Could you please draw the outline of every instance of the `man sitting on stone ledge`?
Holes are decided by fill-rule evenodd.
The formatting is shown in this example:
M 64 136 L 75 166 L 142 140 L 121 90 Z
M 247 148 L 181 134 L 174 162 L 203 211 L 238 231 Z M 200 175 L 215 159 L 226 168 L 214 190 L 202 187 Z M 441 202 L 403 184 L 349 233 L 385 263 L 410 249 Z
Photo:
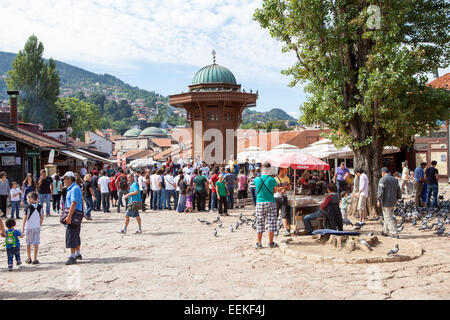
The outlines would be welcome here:
M 311 214 L 306 215 L 303 219 L 307 235 L 308 234 L 312 234 L 313 230 L 313 228 L 311 224 L 311 221 L 316 220 L 319 218 L 325 218 L 325 211 L 327 210 L 328 206 L 335 202 L 336 201 L 332 201 L 337 197 L 336 191 L 337 191 L 336 185 L 331 183 L 327 187 L 328 194 L 327 196 L 320 206 L 319 210 Z M 339 210 L 339 202 L 337 202 L 337 207 Z

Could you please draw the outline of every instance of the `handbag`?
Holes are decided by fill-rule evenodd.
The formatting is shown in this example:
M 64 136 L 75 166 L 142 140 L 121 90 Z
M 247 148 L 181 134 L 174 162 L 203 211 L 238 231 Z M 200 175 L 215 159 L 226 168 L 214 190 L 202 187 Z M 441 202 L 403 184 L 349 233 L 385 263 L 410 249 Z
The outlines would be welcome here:
M 76 209 L 72 216 L 70 225 L 76 226 L 80 226 L 82 222 L 84 215 L 84 213 Z M 65 219 L 68 217 L 70 208 L 64 208 L 64 210 L 60 217 L 60 223 L 66 225 Z
M 143 203 L 141 202 L 134 202 L 130 204 L 130 209 L 134 211 L 144 210 L 143 209 Z

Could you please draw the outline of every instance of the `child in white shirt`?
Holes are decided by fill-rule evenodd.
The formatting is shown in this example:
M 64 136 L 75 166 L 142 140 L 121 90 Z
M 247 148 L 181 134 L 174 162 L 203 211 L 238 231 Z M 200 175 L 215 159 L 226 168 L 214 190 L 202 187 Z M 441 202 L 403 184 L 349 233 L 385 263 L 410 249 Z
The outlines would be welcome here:
M 14 219 L 14 212 L 16 212 L 16 219 L 21 219 L 19 215 L 21 198 L 21 192 L 20 188 L 18 188 L 17 182 L 13 182 L 12 184 L 12 188 L 10 189 L 11 207 L 11 219 Z

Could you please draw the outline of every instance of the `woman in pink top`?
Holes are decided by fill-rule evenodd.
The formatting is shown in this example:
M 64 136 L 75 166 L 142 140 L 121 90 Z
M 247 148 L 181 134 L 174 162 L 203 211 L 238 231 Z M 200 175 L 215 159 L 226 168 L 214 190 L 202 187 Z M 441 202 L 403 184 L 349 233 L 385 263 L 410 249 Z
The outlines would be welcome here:
M 237 208 L 240 208 L 238 207 L 244 208 L 245 199 L 247 198 L 247 194 L 248 182 L 247 176 L 244 175 L 244 169 L 241 169 L 238 178 L 238 193 L 237 204 Z

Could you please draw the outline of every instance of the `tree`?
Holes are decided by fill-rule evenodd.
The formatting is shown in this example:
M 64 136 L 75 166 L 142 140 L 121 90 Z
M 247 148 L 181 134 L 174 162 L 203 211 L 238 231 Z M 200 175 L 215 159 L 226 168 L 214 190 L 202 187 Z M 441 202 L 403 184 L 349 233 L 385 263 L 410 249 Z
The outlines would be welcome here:
M 9 90 L 20 90 L 20 95 L 18 101 L 18 107 L 23 116 L 23 120 L 27 122 L 40 123 L 46 128 L 55 128 L 58 124 L 58 120 L 56 116 L 56 103 L 59 93 L 60 78 L 56 66 L 55 62 L 50 58 L 47 64 L 42 57 L 44 50 L 43 42 L 39 42 L 36 36 L 32 34 L 27 41 L 23 50 L 19 51 L 12 63 L 12 68 L 8 73 L 9 78 L 6 79 Z
M 67 97 L 58 99 L 57 103 L 58 111 L 58 116 L 62 119 L 65 111 L 69 113 L 72 119 L 72 123 L 73 133 L 70 135 L 73 137 L 78 137 L 84 142 L 84 135 L 86 131 L 93 131 L 97 129 L 101 128 L 102 120 L 101 115 L 97 106 L 92 104 L 85 101 L 81 101 L 75 98 Z
M 373 215 L 376 208 L 376 188 L 379 181 L 383 147 L 387 145 L 398 146 L 409 142 L 414 134 L 421 134 L 437 128 L 437 120 L 448 119 L 449 93 L 424 86 L 427 80 L 426 74 L 449 65 L 450 47 L 449 13 L 450 3 L 445 0 L 398 0 L 364 1 L 334 0 L 330 1 L 308 0 L 263 0 L 262 8 L 255 10 L 254 19 L 271 32 L 271 36 L 284 43 L 283 52 L 293 51 L 298 63 L 282 72 L 292 77 L 291 86 L 306 82 L 305 91 L 310 95 L 301 108 L 303 114 L 301 121 L 307 124 L 326 124 L 332 131 L 331 137 L 337 146 L 349 145 L 355 153 L 356 166 L 361 167 L 369 174 L 369 207 Z

